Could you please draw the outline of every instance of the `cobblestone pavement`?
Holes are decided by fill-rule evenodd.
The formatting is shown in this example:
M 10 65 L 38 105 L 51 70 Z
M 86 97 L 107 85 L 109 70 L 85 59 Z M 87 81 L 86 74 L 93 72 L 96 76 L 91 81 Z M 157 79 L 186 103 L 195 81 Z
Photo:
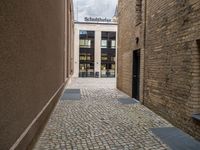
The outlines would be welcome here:
M 121 97 L 129 97 L 115 88 L 115 79 L 78 79 L 72 79 L 71 84 L 67 88 L 81 88 L 81 101 L 59 101 L 44 130 L 40 136 L 34 148 L 36 150 L 86 150 L 150 150 L 161 150 L 168 149 L 159 139 L 155 137 L 149 129 L 155 127 L 172 127 L 169 123 L 157 115 L 141 104 L 127 105 L 120 104 L 117 99 Z

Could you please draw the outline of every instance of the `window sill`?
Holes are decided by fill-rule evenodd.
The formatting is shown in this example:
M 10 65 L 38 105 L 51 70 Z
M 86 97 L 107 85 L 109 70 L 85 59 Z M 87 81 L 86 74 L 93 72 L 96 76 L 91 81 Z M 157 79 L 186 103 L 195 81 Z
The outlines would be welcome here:
M 200 113 L 198 114 L 194 114 L 193 113 L 192 118 L 198 121 L 200 121 Z

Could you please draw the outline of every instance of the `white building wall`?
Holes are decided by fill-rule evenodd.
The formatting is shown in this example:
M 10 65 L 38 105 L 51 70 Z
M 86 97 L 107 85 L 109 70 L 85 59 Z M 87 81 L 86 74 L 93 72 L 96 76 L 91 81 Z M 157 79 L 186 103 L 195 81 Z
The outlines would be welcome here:
M 79 75 L 79 28 L 75 27 L 74 31 L 75 29 L 74 38 L 74 72 L 73 77 L 78 77 Z
M 95 56 L 94 54 L 95 58 L 95 67 L 94 65 L 95 69 L 94 68 L 95 71 L 96 72 L 100 72 L 101 70 L 101 31 L 97 30 L 95 32 Z
M 94 48 L 95 54 L 94 71 L 97 72 L 97 71 L 100 72 L 101 70 L 101 33 L 102 31 L 109 32 L 116 32 L 116 42 L 117 40 L 117 25 L 115 24 L 97 24 L 79 23 L 75 23 L 75 27 L 74 42 L 74 73 L 73 77 L 79 77 L 79 42 L 79 31 L 82 30 L 91 31 L 95 31 L 95 50 Z M 115 72 L 117 72 L 116 70 L 117 66 L 117 62 L 115 62 L 116 67 L 115 68 Z M 117 44 L 116 46 L 116 58 L 117 56 Z

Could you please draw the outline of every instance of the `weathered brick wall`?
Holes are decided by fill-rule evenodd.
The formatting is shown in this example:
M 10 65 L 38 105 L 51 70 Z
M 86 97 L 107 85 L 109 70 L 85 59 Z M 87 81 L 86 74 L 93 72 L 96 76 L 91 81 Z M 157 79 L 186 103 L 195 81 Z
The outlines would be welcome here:
M 200 55 L 196 40 L 200 38 L 200 1 L 198 0 L 148 0 L 147 3 L 147 27 L 146 38 L 145 61 L 145 105 L 149 107 L 169 120 L 175 125 L 183 129 L 189 133 L 199 138 L 200 138 L 200 123 L 198 123 L 191 118 L 193 113 L 200 113 L 200 98 L 199 96 L 200 90 L 199 86 L 200 82 L 199 65 Z
M 139 68 L 143 68 L 144 64 L 143 63 L 144 57 L 143 44 L 142 46 L 143 36 L 143 32 L 141 29 L 143 28 L 143 24 L 141 22 L 139 25 L 137 20 L 135 20 L 136 14 L 134 13 L 136 10 L 136 1 L 134 0 L 129 0 L 123 1 L 125 0 L 119 0 L 118 15 L 119 18 L 118 23 L 119 23 L 118 30 L 118 50 L 119 48 L 118 55 L 118 67 L 117 86 L 118 88 L 126 93 L 131 96 L 132 96 L 132 63 L 133 51 L 139 49 L 141 49 L 141 67 Z M 141 69 L 140 76 L 140 98 L 142 101 L 143 97 L 143 70 L 145 69 Z M 136 37 L 139 37 L 139 42 L 137 45 L 136 42 Z
M 141 71 L 140 82 L 140 99 L 144 98 L 144 104 L 167 119 L 173 124 L 199 139 L 200 137 L 200 123 L 191 118 L 192 114 L 196 113 L 200 113 L 200 49 L 197 44 L 197 39 L 200 39 L 200 0 L 146 0 L 146 24 L 145 21 L 145 0 L 143 0 L 142 23 L 138 26 L 135 25 L 136 16 L 135 11 L 135 6 L 136 0 L 119 0 L 119 16 L 118 67 L 118 79 L 117 84 L 118 88 L 127 93 L 131 96 L 132 92 L 132 52 L 134 49 L 141 48 L 141 61 L 142 63 L 140 67 Z M 140 43 L 135 45 L 135 37 L 140 37 Z M 142 81 L 144 81 L 144 90 L 142 85 Z M 144 97 L 141 95 L 144 91 Z M 142 53 L 145 52 L 145 57 Z

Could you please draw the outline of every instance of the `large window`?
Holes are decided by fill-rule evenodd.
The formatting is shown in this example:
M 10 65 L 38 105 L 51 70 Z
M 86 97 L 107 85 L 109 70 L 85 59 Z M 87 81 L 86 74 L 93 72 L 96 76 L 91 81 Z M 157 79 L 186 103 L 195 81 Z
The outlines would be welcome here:
M 115 64 L 111 63 L 102 63 L 101 66 L 101 77 L 107 77 L 105 78 L 111 77 L 115 77 Z
M 116 32 L 102 32 L 101 49 L 102 48 L 115 49 L 116 47 Z
M 108 48 L 115 49 L 116 47 L 116 41 L 114 40 L 109 40 L 111 41 L 107 40 L 102 40 L 101 43 L 101 48 Z
M 79 41 L 80 45 L 80 48 L 94 48 L 94 31 L 86 31 L 80 30 L 80 41 L 79 39 L 80 43 Z
M 102 32 L 101 45 L 101 77 L 105 77 L 106 78 L 111 77 L 115 77 L 115 59 L 116 51 L 115 53 L 116 45 L 116 32 Z
M 102 53 L 101 56 L 101 61 L 108 61 L 108 59 L 109 59 L 107 54 L 106 53 Z
M 94 77 L 94 35 L 95 37 L 94 31 L 85 31 L 81 30 L 80 33 L 80 37 L 79 41 L 80 45 L 79 58 L 79 77 Z

